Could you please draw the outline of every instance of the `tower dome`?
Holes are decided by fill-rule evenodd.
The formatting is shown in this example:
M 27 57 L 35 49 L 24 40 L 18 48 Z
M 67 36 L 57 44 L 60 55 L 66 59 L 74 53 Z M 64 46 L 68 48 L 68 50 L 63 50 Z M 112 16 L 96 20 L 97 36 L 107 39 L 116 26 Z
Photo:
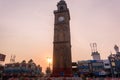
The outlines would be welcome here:
M 62 0 L 58 2 L 57 6 L 59 11 L 66 11 L 67 9 L 67 5 L 65 1 L 63 0 Z

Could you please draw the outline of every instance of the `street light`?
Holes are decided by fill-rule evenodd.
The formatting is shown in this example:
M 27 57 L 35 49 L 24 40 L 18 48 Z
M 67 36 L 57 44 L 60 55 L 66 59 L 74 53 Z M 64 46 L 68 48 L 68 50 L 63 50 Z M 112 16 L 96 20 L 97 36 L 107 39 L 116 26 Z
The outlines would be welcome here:
M 49 69 L 52 62 L 52 58 L 51 57 L 47 57 L 47 61 L 49 65 Z

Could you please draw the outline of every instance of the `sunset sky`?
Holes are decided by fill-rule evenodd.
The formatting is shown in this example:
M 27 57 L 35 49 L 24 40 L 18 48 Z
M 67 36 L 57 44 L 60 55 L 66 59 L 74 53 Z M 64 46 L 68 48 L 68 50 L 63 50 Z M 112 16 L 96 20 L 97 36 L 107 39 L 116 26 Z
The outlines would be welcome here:
M 53 40 L 54 20 L 54 16 L 53 11 L 57 9 L 56 5 L 59 0 L 0 0 L 0 53 L 6 54 L 6 59 L 5 63 L 6 63 L 10 62 L 10 58 L 11 54 L 16 55 L 16 62 L 22 62 L 20 61 L 25 60 L 27 61 L 32 58 L 33 59 L 35 63 L 39 64 L 43 67 L 43 71 L 48 65 L 46 58 L 47 60 L 47 57 L 52 57 L 53 51 Z M 115 53 L 114 49 L 113 48 L 116 43 L 120 48 L 120 0 L 66 0 L 68 6 L 70 11 L 71 19 L 71 24 L 70 29 L 71 27 L 72 53 L 72 60 L 74 61 L 83 60 L 87 60 L 92 59 L 91 54 L 90 42 L 91 43 L 96 42 L 98 46 L 98 50 L 101 55 L 102 60 L 103 59 L 107 59 L 107 57 L 110 53 L 110 51 L 114 53 Z

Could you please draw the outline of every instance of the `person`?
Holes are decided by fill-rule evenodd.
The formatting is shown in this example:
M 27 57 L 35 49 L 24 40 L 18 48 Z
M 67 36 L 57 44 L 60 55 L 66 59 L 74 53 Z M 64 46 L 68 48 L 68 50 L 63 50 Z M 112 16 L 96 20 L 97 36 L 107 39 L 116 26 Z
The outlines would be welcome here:
M 80 77 L 83 79 L 81 80 L 86 80 L 86 78 L 82 73 Z

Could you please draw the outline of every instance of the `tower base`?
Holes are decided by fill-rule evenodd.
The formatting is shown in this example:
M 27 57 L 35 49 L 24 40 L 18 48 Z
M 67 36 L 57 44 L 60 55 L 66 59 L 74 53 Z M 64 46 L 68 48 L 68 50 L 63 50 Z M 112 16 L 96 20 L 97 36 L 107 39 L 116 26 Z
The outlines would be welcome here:
M 52 75 L 50 76 L 55 77 L 73 77 L 72 70 L 71 68 L 54 68 L 53 71 Z

